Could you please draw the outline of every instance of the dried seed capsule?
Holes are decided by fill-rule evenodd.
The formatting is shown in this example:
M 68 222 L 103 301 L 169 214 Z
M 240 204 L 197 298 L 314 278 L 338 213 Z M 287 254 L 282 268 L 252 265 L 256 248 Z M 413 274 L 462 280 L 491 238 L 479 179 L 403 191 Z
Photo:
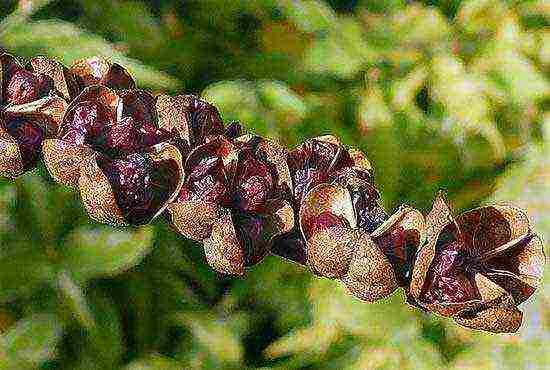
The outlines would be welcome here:
M 24 68 L 15 58 L 7 54 L 0 54 L 0 176 L 14 178 L 35 167 L 39 159 L 42 142 L 46 137 L 53 137 L 57 134 L 59 125 L 67 105 L 64 98 L 68 98 L 56 89 L 64 87 L 64 67 L 57 63 L 46 58 L 35 58 Z M 43 70 L 39 67 L 46 64 L 50 67 Z
M 78 60 L 74 62 L 70 69 L 71 73 L 74 77 L 75 82 L 79 91 L 81 91 L 87 87 L 95 85 L 102 85 L 114 89 L 135 89 L 135 83 L 133 79 L 127 71 L 123 67 L 116 63 L 113 63 L 107 59 L 100 57 L 92 57 L 86 59 Z
M 79 184 L 80 191 L 87 210 L 91 217 L 100 222 L 116 225 L 139 225 L 147 223 L 164 211 L 168 203 L 177 193 L 181 184 L 182 173 L 181 164 L 181 155 L 177 149 L 169 144 L 164 143 L 151 148 L 149 152 L 132 154 L 122 159 L 111 160 L 102 156 L 94 156 L 86 158 L 82 163 Z
M 370 235 L 364 230 L 359 229 L 350 191 L 338 184 L 320 184 L 312 189 L 304 198 L 300 210 L 300 227 L 306 243 L 307 264 L 317 273 L 323 276 L 340 279 L 354 296 L 367 301 L 373 301 L 384 297 L 392 293 L 404 279 L 399 273 L 404 269 L 405 260 L 390 258 L 401 253 L 389 254 L 388 251 L 403 251 L 403 246 L 397 243 L 405 232 L 413 232 L 423 235 L 423 219 L 421 214 L 407 207 L 401 209 Z M 414 242 L 419 243 L 420 237 Z
M 177 230 L 184 235 L 204 242 L 207 258 L 212 267 L 223 273 L 243 274 L 245 267 L 258 263 L 268 254 L 275 237 L 292 229 L 294 225 L 294 219 L 292 207 L 286 199 L 290 194 L 291 180 L 285 160 L 286 151 L 276 145 L 258 137 L 244 136 L 232 141 L 223 136 L 210 136 L 207 143 L 199 146 L 191 152 L 185 164 L 186 180 L 177 198 L 167 209 L 172 223 Z M 189 217 L 188 211 L 192 208 L 196 218 Z M 196 229 L 198 219 L 202 225 Z
M 179 192 L 183 181 L 183 157 L 187 148 L 178 144 L 179 133 L 161 120 L 156 108 L 157 100 L 146 92 L 137 90 L 122 91 L 118 93 L 106 87 L 93 86 L 84 90 L 70 105 L 64 118 L 59 138 L 44 141 L 43 150 L 46 166 L 56 181 L 72 186 L 78 186 L 85 205 L 91 217 L 101 222 L 119 225 L 137 225 L 147 223 L 160 214 Z
M 175 97 L 162 96 L 157 99 L 157 109 L 162 121 L 165 123 L 165 128 L 169 130 L 172 128 L 178 130 L 180 137 L 188 143 L 189 147 L 194 148 L 206 142 L 207 138 L 211 136 L 223 135 L 225 130 L 223 123 L 217 109 L 203 100 L 191 95 L 183 95 Z
M 433 208 L 427 218 L 427 241 L 417 255 L 410 288 L 410 296 L 418 304 L 441 315 L 453 317 L 458 323 L 469 327 L 496 332 L 515 332 L 521 323 L 521 314 L 516 307 L 532 295 L 541 282 L 545 259 L 541 240 L 530 228 L 528 219 L 523 212 L 516 208 L 507 206 L 486 206 L 464 213 L 455 219 L 445 201 L 444 196 L 440 193 L 435 200 Z

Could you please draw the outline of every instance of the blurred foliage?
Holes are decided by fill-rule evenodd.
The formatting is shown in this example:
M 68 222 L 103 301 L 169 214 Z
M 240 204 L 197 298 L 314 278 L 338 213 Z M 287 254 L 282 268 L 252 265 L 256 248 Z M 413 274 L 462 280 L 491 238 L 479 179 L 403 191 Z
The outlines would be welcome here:
M 390 211 L 405 202 L 427 211 L 436 190 L 446 188 L 457 212 L 487 201 L 504 201 L 526 208 L 547 244 L 550 239 L 550 30 L 550 8 L 546 0 L 435 0 L 414 2 L 402 0 L 234 0 L 183 1 L 11 0 L 0 2 L 0 47 L 23 57 L 44 53 L 69 64 L 75 59 L 98 54 L 108 56 L 128 67 L 143 88 L 171 93 L 182 92 L 199 94 L 218 106 L 225 120 L 241 120 L 249 128 L 292 147 L 307 137 L 330 133 L 339 135 L 345 143 L 365 150 L 373 164 L 384 204 Z M 14 182 L 0 181 L 0 369 L 304 369 L 436 368 L 463 369 L 540 369 L 550 367 L 550 296 L 548 273 L 545 287 L 525 305 L 526 321 L 518 335 L 489 335 L 462 329 L 444 319 L 428 316 L 405 305 L 399 292 L 384 302 L 369 305 L 354 300 L 332 281 L 315 278 L 304 268 L 270 257 L 241 280 L 217 275 L 208 268 L 197 245 L 176 235 L 161 221 L 150 227 L 124 231 L 92 224 L 73 192 L 55 185 L 42 168 Z

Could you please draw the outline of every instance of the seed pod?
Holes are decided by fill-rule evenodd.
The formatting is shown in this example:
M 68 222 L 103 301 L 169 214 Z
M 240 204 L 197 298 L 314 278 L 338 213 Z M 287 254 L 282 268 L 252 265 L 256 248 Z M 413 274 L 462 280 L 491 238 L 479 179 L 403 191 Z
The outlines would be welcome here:
M 83 91 L 69 106 L 64 118 L 59 138 L 46 140 L 43 145 L 45 163 L 53 178 L 57 181 L 70 186 L 78 187 L 84 203 L 91 217 L 98 221 L 115 225 L 138 225 L 147 223 L 162 213 L 179 192 L 183 181 L 183 158 L 188 149 L 176 130 L 172 128 L 159 116 L 156 105 L 158 100 L 145 91 L 129 90 L 115 91 L 103 86 L 91 86 Z
M 388 216 L 378 202 L 379 195 L 373 185 L 372 168 L 366 156 L 360 151 L 352 148 L 346 149 L 335 136 L 323 136 L 309 140 L 289 153 L 288 162 L 293 182 L 294 200 L 299 207 L 304 196 L 314 187 L 320 184 L 335 182 L 348 189 L 351 195 L 354 209 L 357 219 L 358 227 L 370 233 L 383 223 Z
M 245 135 L 232 141 L 227 136 L 218 136 L 208 136 L 207 143 L 199 146 L 190 153 L 185 164 L 186 180 L 177 198 L 167 208 L 170 220 L 176 230 L 188 237 L 204 242 L 207 259 L 211 266 L 219 272 L 243 275 L 245 267 L 259 263 L 269 252 L 275 236 L 291 231 L 294 225 L 293 210 L 288 200 L 292 186 L 286 160 L 286 152 L 277 145 L 259 137 Z
M 92 58 L 83 59 L 75 61 L 71 66 L 70 71 L 74 78 L 78 91 L 81 91 L 87 87 L 95 85 L 102 85 L 114 89 L 135 89 L 135 83 L 133 79 L 127 71 L 123 67 L 116 63 L 113 63 L 107 59 L 100 57 L 90 57 Z
M 423 219 L 421 214 L 407 207 L 403 207 L 370 235 L 363 229 L 359 229 L 350 191 L 337 184 L 320 184 L 313 188 L 305 197 L 300 208 L 300 228 L 306 243 L 307 264 L 319 275 L 341 280 L 352 294 L 363 300 L 374 301 L 391 294 L 408 277 L 401 272 L 407 269 L 406 262 L 411 258 L 407 255 L 401 259 L 392 257 L 404 255 L 405 234 L 409 232 L 418 234 L 418 238 L 408 240 L 409 246 L 415 251 L 423 233 Z
M 69 98 L 67 94 L 66 69 L 58 63 L 49 59 L 41 57 L 31 60 L 25 68 L 12 56 L 8 54 L 0 54 L 0 176 L 14 178 L 35 167 L 40 156 L 41 144 L 45 138 L 55 137 L 67 105 L 65 99 Z
M 541 283 L 545 259 L 541 240 L 531 229 L 526 215 L 520 210 L 514 207 L 497 205 L 478 208 L 463 214 L 454 219 L 444 197 L 440 192 L 435 200 L 433 208 L 427 218 L 427 241 L 417 254 L 409 293 L 410 297 L 419 305 L 442 315 L 454 318 L 459 324 L 477 329 L 495 332 L 515 332 L 521 324 L 521 313 L 516 307 L 531 296 Z
M 162 121 L 165 123 L 167 129 L 175 128 L 178 132 L 180 137 L 187 142 L 190 148 L 195 148 L 205 142 L 210 137 L 224 134 L 224 125 L 217 109 L 203 100 L 191 95 L 181 95 L 176 97 L 164 96 L 159 97 L 157 101 L 157 108 Z

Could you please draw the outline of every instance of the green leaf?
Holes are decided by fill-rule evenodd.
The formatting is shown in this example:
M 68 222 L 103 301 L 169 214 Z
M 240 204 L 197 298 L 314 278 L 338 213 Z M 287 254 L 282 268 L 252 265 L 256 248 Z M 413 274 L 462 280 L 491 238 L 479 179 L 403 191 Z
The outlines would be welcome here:
M 451 54 L 442 54 L 435 57 L 432 61 L 432 71 L 433 75 L 432 90 L 434 99 L 443 105 L 448 116 L 441 128 L 449 132 L 454 138 L 458 138 L 460 144 L 465 142 L 461 138 L 465 133 L 478 134 L 485 138 L 491 146 L 496 160 L 500 160 L 504 157 L 505 149 L 502 136 L 491 116 L 489 102 L 483 92 L 482 82 L 473 74 L 467 72 L 463 63 Z
M 360 100 L 357 109 L 357 120 L 361 129 L 365 131 L 373 129 L 391 127 L 393 123 L 392 113 L 384 100 L 383 93 L 377 86 L 371 86 L 370 88 L 362 92 L 360 96 Z
M 148 252 L 151 246 L 153 238 L 153 231 L 151 227 L 143 227 L 134 232 L 116 230 L 107 226 L 96 228 L 84 227 L 76 230 L 69 236 L 68 240 L 61 253 L 62 265 L 74 274 L 77 279 L 88 279 L 101 276 L 111 276 L 116 275 L 136 265 Z
M 151 355 L 150 357 L 134 361 L 128 365 L 125 369 L 128 370 L 178 370 L 182 368 L 182 364 L 171 359 L 164 357 L 160 355 Z
M 22 298 L 30 295 L 43 284 L 50 281 L 54 278 L 55 271 L 49 259 L 43 252 L 40 245 L 36 245 L 26 242 L 11 242 L 8 248 L 0 248 L 0 303 L 18 298 Z
M 238 80 L 215 83 L 206 88 L 202 93 L 202 97 L 216 106 L 219 110 L 224 120 L 229 121 L 235 120 L 246 124 L 246 128 L 258 134 L 275 139 L 278 135 L 278 129 L 302 121 L 307 115 L 307 106 L 301 97 L 290 89 L 286 84 L 278 81 L 268 81 L 251 82 Z
M 260 102 L 257 95 L 254 84 L 243 80 L 235 80 L 233 81 L 225 81 L 213 84 L 207 87 L 202 93 L 202 98 L 215 105 L 219 110 L 224 120 L 229 121 L 234 120 L 244 122 L 257 128 L 263 120 L 261 116 L 261 111 Z
M 54 357 L 56 352 L 56 346 L 61 337 L 62 331 L 60 323 L 55 315 L 45 314 L 37 314 L 19 321 L 7 332 L 0 337 L 0 369 L 19 369 L 39 365 L 43 362 Z
M 260 95 L 267 111 L 272 112 L 275 116 L 276 121 L 281 125 L 287 124 L 291 124 L 295 122 L 300 121 L 307 115 L 307 106 L 301 97 L 293 91 L 284 83 L 276 81 L 266 81 L 259 83 L 258 87 Z
M 0 37 L 3 46 L 14 51 L 19 55 L 29 57 L 39 54 L 47 55 L 69 65 L 76 59 L 88 58 L 95 55 L 107 57 L 124 66 L 139 83 L 149 87 L 165 89 L 176 89 L 180 83 L 174 78 L 163 72 L 158 71 L 126 56 L 111 45 L 104 39 L 79 28 L 73 24 L 59 20 L 48 20 L 24 23 L 8 29 Z
M 373 62 L 379 57 L 377 53 L 363 38 L 363 30 L 359 22 L 350 17 L 339 19 L 327 37 L 316 39 L 310 48 L 306 50 L 303 61 L 303 67 L 306 71 L 321 74 L 326 74 L 333 75 L 340 78 L 349 79 L 353 77 L 365 67 L 366 63 Z
M 211 353 L 215 358 L 223 363 L 239 363 L 243 357 L 244 351 L 240 340 L 233 330 L 229 322 L 221 319 L 208 312 L 180 312 L 175 315 L 176 323 L 183 326 L 188 327 L 191 331 L 195 340 L 207 351 Z
M 278 0 L 279 5 L 287 16 L 301 31 L 311 33 L 329 30 L 336 20 L 336 15 L 332 9 L 324 2 L 316 0 Z

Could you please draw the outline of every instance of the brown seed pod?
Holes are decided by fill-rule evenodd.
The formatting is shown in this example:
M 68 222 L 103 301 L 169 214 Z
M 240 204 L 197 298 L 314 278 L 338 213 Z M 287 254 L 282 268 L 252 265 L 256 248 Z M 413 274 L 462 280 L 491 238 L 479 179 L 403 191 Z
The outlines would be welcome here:
M 174 97 L 164 95 L 157 98 L 157 108 L 162 121 L 168 130 L 174 128 L 178 131 L 181 138 L 186 141 L 191 148 L 195 148 L 199 145 L 203 144 L 209 136 L 224 135 L 224 126 L 218 111 L 215 107 L 203 100 L 191 95 L 181 95 Z
M 0 54 L 0 176 L 14 178 L 35 167 L 39 159 L 42 140 L 56 136 L 67 105 L 65 99 L 70 98 L 63 93 L 67 91 L 66 70 L 61 64 L 47 58 L 41 57 L 32 59 L 26 67 L 22 66 L 14 57 L 8 54 Z
M 326 277 L 340 279 L 352 294 L 363 300 L 374 301 L 391 294 L 399 285 L 394 265 L 401 267 L 409 258 L 391 259 L 380 246 L 381 245 L 391 251 L 405 249 L 398 242 L 405 239 L 406 232 L 413 232 L 419 235 L 423 235 L 423 219 L 420 213 L 408 207 L 403 207 L 371 235 L 364 230 L 358 229 L 351 194 L 347 189 L 337 184 L 320 184 L 315 187 L 304 197 L 300 210 L 300 227 L 306 243 L 307 264 L 318 274 Z M 420 236 L 410 242 L 413 247 L 422 240 Z
M 442 315 L 452 317 L 459 323 L 472 328 L 496 332 L 515 332 L 521 323 L 521 316 L 516 307 L 532 295 L 541 282 L 545 258 L 541 239 L 531 231 L 527 217 L 522 211 L 514 207 L 497 205 L 482 207 L 462 214 L 455 219 L 452 215 L 441 192 L 435 200 L 433 208 L 427 218 L 427 241 L 419 251 L 415 263 L 409 293 L 412 299 L 419 305 Z

